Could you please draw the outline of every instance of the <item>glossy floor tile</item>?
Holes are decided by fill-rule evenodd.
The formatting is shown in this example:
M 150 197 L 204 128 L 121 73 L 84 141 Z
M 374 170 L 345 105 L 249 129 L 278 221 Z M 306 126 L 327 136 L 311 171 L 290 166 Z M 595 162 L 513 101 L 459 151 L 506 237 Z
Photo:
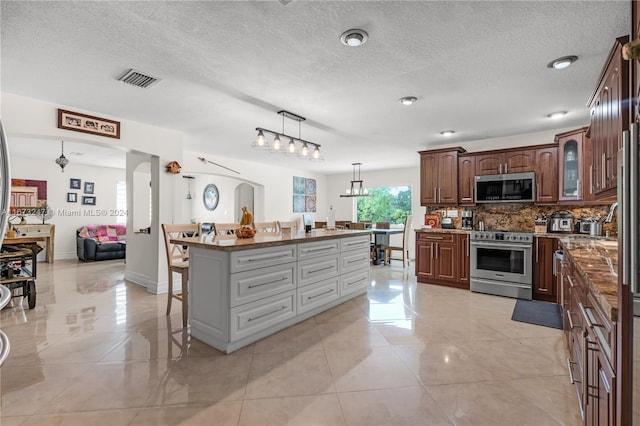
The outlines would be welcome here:
M 17 299 L 0 313 L 0 327 L 11 340 L 11 355 L 0 371 L 0 425 L 385 425 L 573 425 L 581 423 L 575 392 L 568 378 L 562 331 L 509 320 L 516 300 L 433 285 L 417 284 L 411 267 L 373 265 L 368 293 L 237 351 L 228 356 L 193 338 L 181 326 L 181 311 L 176 302 L 170 317 L 165 316 L 166 295 L 152 295 L 139 286 L 125 281 L 123 261 L 84 263 L 67 260 L 39 264 L 37 308 L 30 310 Z

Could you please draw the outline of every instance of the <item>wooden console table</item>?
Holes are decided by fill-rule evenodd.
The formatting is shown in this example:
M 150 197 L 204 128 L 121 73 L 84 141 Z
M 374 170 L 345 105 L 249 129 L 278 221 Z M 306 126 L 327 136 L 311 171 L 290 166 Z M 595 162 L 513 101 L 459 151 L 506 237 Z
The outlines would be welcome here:
M 14 228 L 17 234 L 16 238 L 11 240 L 18 242 L 23 238 L 34 237 L 44 237 L 44 247 L 46 251 L 46 263 L 54 263 L 54 252 L 55 230 L 55 225 L 51 224 L 27 224 L 23 225 L 14 225 Z

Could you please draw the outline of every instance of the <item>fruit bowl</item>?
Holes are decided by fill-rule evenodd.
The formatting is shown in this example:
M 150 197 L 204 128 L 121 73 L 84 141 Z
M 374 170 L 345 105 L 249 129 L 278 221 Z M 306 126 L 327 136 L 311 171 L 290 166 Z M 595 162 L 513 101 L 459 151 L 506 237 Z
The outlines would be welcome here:
M 248 227 L 244 227 L 242 228 L 236 232 L 236 237 L 241 239 L 252 238 L 254 237 L 256 232 L 254 228 Z

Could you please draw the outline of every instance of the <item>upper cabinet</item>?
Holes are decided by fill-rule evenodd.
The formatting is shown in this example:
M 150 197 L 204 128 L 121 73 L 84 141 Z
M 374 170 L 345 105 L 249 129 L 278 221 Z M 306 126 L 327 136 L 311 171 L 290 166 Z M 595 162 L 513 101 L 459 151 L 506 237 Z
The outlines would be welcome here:
M 556 135 L 555 139 L 558 144 L 558 172 L 559 174 L 558 201 L 581 201 L 584 199 L 585 187 L 584 174 L 585 168 L 584 153 L 585 149 L 584 144 L 586 138 L 585 135 L 587 128 L 586 127 Z
M 511 173 L 532 172 L 535 168 L 535 149 L 516 149 L 516 150 L 488 152 L 475 156 L 476 160 L 476 175 L 485 175 Z
M 555 145 L 547 145 L 535 149 L 536 167 L 535 173 L 536 175 L 536 194 L 535 198 L 537 204 L 549 204 L 558 202 L 558 147 Z
M 448 149 L 419 152 L 421 159 L 421 178 L 420 183 L 421 205 L 432 205 L 441 206 L 458 204 L 458 154 L 465 151 L 461 148 L 455 148 L 453 149 Z
M 589 101 L 591 119 L 589 133 L 592 147 L 591 151 L 592 157 L 589 165 L 590 189 L 596 200 L 616 197 L 617 177 L 617 152 L 621 148 L 623 132 L 628 129 L 630 120 L 629 109 L 629 80 L 628 63 L 622 59 L 622 46 L 629 41 L 629 36 L 617 38 L 611 51 L 594 92 Z
M 458 157 L 458 197 L 459 205 L 475 205 L 474 189 L 475 183 L 475 169 L 476 163 L 474 155 L 464 154 Z

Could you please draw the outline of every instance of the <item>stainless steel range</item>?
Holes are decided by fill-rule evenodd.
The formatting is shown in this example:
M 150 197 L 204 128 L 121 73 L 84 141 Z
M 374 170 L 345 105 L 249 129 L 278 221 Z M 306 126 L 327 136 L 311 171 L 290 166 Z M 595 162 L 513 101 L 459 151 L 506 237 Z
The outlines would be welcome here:
M 470 287 L 471 291 L 531 300 L 532 296 L 533 267 L 532 262 L 533 234 L 524 232 L 490 231 L 472 231 L 470 238 L 470 246 L 471 250 L 470 257 Z

